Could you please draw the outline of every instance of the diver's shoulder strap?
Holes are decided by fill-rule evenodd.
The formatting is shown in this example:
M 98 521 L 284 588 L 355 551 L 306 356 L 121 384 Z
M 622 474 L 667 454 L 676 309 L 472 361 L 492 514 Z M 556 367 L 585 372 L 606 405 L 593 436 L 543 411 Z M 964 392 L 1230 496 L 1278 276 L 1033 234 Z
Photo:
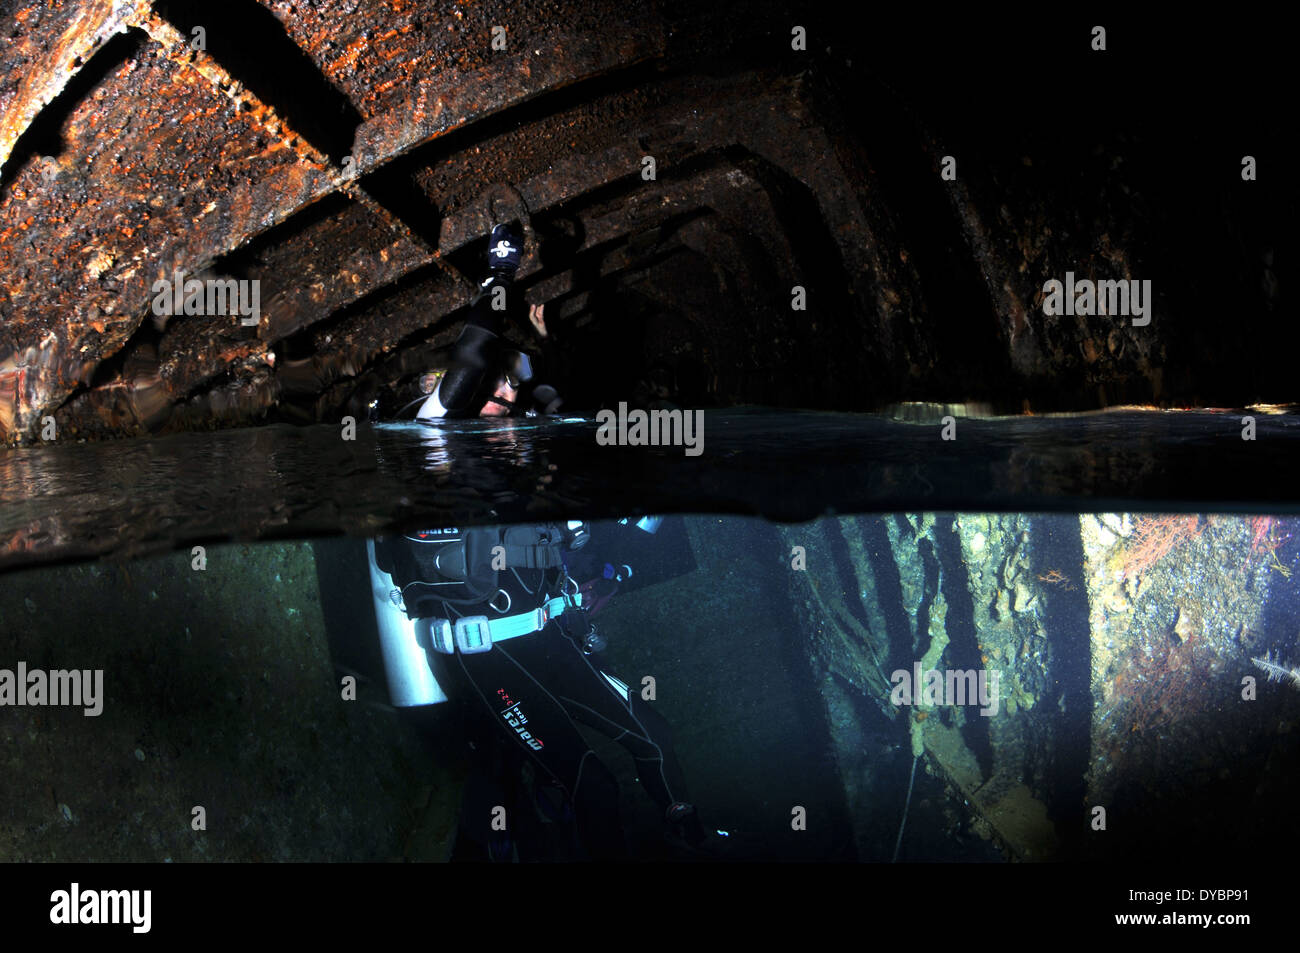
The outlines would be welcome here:
M 555 568 L 563 564 L 564 534 L 558 526 L 551 524 L 528 524 L 523 526 L 508 527 L 502 532 L 501 543 L 505 551 L 506 565 L 517 568 L 538 569 Z
M 555 568 L 562 565 L 563 559 L 560 547 L 551 545 L 517 545 L 505 544 L 506 565 L 518 568 L 537 569 Z

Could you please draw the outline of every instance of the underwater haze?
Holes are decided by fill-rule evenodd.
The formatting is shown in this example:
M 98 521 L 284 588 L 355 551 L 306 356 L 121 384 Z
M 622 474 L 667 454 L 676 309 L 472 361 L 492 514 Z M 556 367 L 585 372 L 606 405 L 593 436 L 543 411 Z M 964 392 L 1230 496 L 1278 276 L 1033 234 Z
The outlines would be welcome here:
M 1300 520 L 1284 512 L 1241 515 L 1158 511 L 1045 513 L 922 510 L 831 516 L 790 524 L 728 514 L 669 515 L 652 534 L 611 520 L 592 522 L 581 565 L 565 564 L 577 583 L 620 575 L 595 608 L 604 665 L 666 719 L 700 820 L 730 835 L 732 853 L 706 859 L 887 861 L 1126 860 L 1151 856 L 1228 859 L 1263 842 L 1296 844 L 1300 746 Z M 358 537 L 205 545 L 201 566 L 190 549 L 136 558 L 122 556 L 18 569 L 0 575 L 0 744 L 7 783 L 0 792 L 0 858 L 7 860 L 445 860 L 454 857 L 464 795 L 474 769 L 455 702 L 397 710 L 388 693 L 363 540 Z M 638 765 L 617 743 L 584 728 L 584 736 L 618 781 L 619 809 L 633 858 L 693 859 L 666 846 L 655 806 L 637 781 Z M 103 673 L 94 715 L 88 675 L 80 705 L 54 704 L 55 682 L 18 684 L 22 671 Z M 515 513 L 508 492 L 478 494 L 474 505 Z M 194 806 L 204 806 L 206 834 L 194 836 Z M 265 457 L 282 461 L 297 452 L 291 442 Z M 249 511 L 222 514 L 246 528 Z

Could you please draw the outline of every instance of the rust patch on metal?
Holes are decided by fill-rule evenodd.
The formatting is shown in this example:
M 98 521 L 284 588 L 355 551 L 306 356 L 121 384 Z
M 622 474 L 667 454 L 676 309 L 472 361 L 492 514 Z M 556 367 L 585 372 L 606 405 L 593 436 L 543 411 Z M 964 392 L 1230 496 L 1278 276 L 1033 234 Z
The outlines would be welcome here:
M 8 162 L 15 144 L 41 110 L 52 102 L 106 41 L 143 15 L 148 8 L 148 0 L 89 0 L 85 2 L 51 2 L 44 0 L 38 3 L 25 5 L 0 21 L 0 36 L 13 37 L 5 56 L 6 79 L 0 83 L 0 170 Z

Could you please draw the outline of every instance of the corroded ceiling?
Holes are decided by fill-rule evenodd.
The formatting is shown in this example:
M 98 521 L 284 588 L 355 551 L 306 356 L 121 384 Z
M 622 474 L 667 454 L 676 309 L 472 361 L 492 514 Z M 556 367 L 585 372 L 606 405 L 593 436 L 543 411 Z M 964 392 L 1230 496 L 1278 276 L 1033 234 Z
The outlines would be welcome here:
M 0 315 L 0 438 L 20 442 L 52 420 L 60 437 L 119 435 L 281 420 L 324 421 L 411 386 L 421 370 L 444 359 L 477 276 L 492 215 L 518 215 L 531 241 L 519 279 L 529 301 L 549 303 L 548 321 L 573 360 L 589 360 L 586 398 L 607 401 L 621 386 L 699 406 L 740 402 L 864 408 L 889 400 L 931 398 L 1094 406 L 1123 399 L 1192 401 L 1201 394 L 1177 352 L 1184 334 L 1047 322 L 1038 311 L 1043 280 L 1071 268 L 1095 277 L 1140 278 L 1153 259 L 1152 243 L 1177 217 L 1121 206 L 1140 178 L 1081 146 L 1076 167 L 1033 158 L 1026 141 L 1008 140 L 997 162 L 964 158 L 959 181 L 940 185 L 941 117 L 867 67 L 874 50 L 859 50 L 827 21 L 808 18 L 809 49 L 791 43 L 796 15 L 776 7 L 563 0 L 469 2 L 65 0 L 22 4 L 0 24 Z M 256 321 L 234 315 L 158 314 L 153 287 L 177 277 L 258 282 Z M 1277 235 L 1244 235 L 1227 241 L 1253 310 L 1278 312 Z M 1163 307 L 1183 293 L 1204 299 L 1193 262 L 1160 286 Z M 1084 183 L 1066 211 L 1051 205 L 1065 181 Z M 1215 234 L 1228 235 L 1240 217 L 1221 208 Z M 794 287 L 805 289 L 806 310 L 791 310 Z

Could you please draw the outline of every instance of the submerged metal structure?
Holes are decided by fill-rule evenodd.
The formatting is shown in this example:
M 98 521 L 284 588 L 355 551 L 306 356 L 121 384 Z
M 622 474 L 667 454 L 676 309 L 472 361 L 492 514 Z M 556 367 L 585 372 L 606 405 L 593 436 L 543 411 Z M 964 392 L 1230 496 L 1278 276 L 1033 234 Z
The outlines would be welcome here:
M 968 71 L 953 40 L 881 23 L 869 36 L 848 34 L 830 9 L 795 15 L 778 7 L 564 0 L 450 3 L 255 0 L 65 0 L 19 3 L 0 26 L 0 439 L 121 435 L 282 420 L 333 420 L 436 363 L 455 334 L 493 215 L 519 216 L 531 241 L 520 282 L 530 303 L 550 303 L 548 323 L 569 359 L 596 366 L 614 352 L 621 368 L 589 373 L 589 401 L 641 394 L 699 407 L 746 403 L 867 409 L 895 400 L 987 400 L 1006 410 L 1092 407 L 1128 401 L 1286 400 L 1285 341 L 1236 338 L 1196 352 L 1221 325 L 1196 325 L 1189 312 L 1228 300 L 1242 319 L 1281 315 L 1286 250 L 1275 231 L 1251 228 L 1250 210 L 1295 202 L 1294 187 L 1274 184 L 1199 211 L 1197 243 L 1221 264 L 1222 281 L 1176 247 L 1186 216 L 1149 190 L 1151 169 L 1108 157 L 1143 145 L 1108 127 L 1089 127 L 1094 140 L 1050 147 L 992 107 L 960 126 L 966 96 L 1001 89 L 1010 68 L 985 36 L 970 39 Z M 1155 280 L 1153 325 L 1048 318 L 1041 311 L 1042 283 L 1071 271 L 1081 279 Z M 165 314 L 156 304 L 158 282 L 256 282 L 257 314 Z M 940 174 L 955 154 L 957 177 Z

